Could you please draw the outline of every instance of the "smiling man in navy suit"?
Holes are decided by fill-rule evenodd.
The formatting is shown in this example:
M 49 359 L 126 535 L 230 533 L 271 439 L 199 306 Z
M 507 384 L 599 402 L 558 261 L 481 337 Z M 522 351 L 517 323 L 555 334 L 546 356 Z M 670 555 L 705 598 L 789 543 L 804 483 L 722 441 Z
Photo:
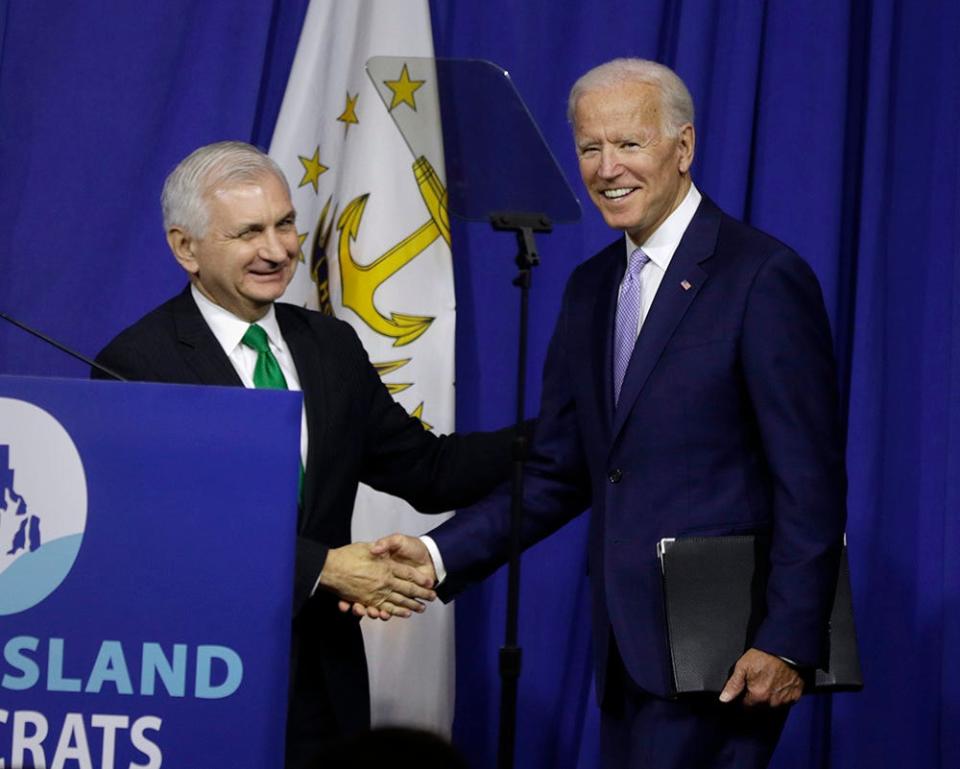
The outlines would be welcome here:
M 625 234 L 575 270 L 568 284 L 544 369 L 541 412 L 526 473 L 523 543 L 533 544 L 592 506 L 589 551 L 593 604 L 592 617 L 604 767 L 674 769 L 767 766 L 789 709 L 803 691 L 802 669 L 821 665 L 845 522 L 845 478 L 831 334 L 818 282 L 808 265 L 788 246 L 730 217 L 696 189 L 689 175 L 695 148 L 693 103 L 685 86 L 672 70 L 653 62 L 621 58 L 589 71 L 572 87 L 569 106 L 583 183 L 609 226 Z M 720 696 L 673 699 L 656 543 L 663 537 L 768 532 L 771 545 L 766 615 Z M 455 517 L 422 540 L 396 535 L 377 545 L 423 565 L 435 564 L 444 598 L 492 571 L 504 561 L 509 529 L 509 510 L 492 506 Z

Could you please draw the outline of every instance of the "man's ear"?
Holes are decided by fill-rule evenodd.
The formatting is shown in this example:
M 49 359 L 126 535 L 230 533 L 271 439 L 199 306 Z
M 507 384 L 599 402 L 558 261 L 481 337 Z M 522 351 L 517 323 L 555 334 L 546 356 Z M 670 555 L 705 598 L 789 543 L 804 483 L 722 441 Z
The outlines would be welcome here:
M 678 169 L 682 175 L 688 173 L 693 162 L 695 146 L 695 130 L 692 124 L 688 123 L 681 127 L 678 137 L 678 152 L 679 158 Z
M 179 264 L 191 275 L 199 273 L 199 265 L 194 254 L 195 238 L 182 228 L 173 225 L 167 232 L 166 238 L 169 246 Z

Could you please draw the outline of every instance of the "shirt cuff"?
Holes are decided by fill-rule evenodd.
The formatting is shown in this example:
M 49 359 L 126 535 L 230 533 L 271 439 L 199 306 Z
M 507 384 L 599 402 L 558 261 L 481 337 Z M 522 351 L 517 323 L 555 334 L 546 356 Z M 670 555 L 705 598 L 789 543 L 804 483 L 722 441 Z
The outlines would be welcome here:
M 439 586 L 445 579 L 447 575 L 444 566 L 441 554 L 434 540 L 429 535 L 422 535 L 419 538 L 428 551 L 433 563 L 434 568 L 436 575 L 436 583 L 435 587 Z

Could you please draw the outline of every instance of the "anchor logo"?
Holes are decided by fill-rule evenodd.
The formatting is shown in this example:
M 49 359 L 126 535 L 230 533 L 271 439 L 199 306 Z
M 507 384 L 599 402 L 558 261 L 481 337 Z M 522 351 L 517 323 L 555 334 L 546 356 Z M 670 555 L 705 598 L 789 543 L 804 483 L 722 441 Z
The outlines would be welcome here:
M 327 201 L 319 217 L 316 240 L 311 259 L 311 272 L 320 293 L 321 306 L 329 303 L 329 286 L 323 275 L 327 249 L 331 240 L 334 220 L 337 232 L 337 255 L 341 279 L 343 305 L 352 310 L 375 332 L 393 340 L 393 346 L 404 346 L 419 338 L 429 327 L 434 317 L 391 312 L 387 315 L 379 310 L 374 301 L 376 290 L 439 238 L 450 244 L 450 225 L 446 206 L 447 192 L 436 171 L 425 157 L 421 156 L 413 163 L 412 170 L 429 215 L 426 222 L 371 263 L 364 265 L 357 262 L 352 253 L 352 246 L 359 237 L 364 212 L 370 195 L 366 193 L 351 200 L 337 218 L 336 210 L 330 215 L 331 198 Z

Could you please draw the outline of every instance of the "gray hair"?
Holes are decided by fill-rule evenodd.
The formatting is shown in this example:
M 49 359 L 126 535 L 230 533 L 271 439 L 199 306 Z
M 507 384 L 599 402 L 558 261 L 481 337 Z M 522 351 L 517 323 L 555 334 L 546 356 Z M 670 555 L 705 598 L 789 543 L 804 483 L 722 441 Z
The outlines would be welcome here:
M 173 227 L 179 227 L 196 237 L 203 237 L 209 223 L 207 194 L 218 187 L 234 182 L 251 182 L 260 179 L 266 174 L 272 174 L 281 181 L 289 194 L 289 185 L 282 171 L 275 161 L 253 145 L 237 141 L 223 141 L 200 147 L 182 160 L 166 178 L 161 195 L 164 228 L 167 232 Z
M 660 90 L 664 115 L 663 131 L 667 136 L 675 137 L 683 125 L 694 122 L 694 106 L 689 91 L 679 76 L 671 69 L 657 62 L 638 58 L 618 58 L 591 69 L 575 82 L 569 94 L 567 115 L 569 123 L 573 126 L 578 99 L 585 93 L 630 83 L 643 83 L 655 86 Z

